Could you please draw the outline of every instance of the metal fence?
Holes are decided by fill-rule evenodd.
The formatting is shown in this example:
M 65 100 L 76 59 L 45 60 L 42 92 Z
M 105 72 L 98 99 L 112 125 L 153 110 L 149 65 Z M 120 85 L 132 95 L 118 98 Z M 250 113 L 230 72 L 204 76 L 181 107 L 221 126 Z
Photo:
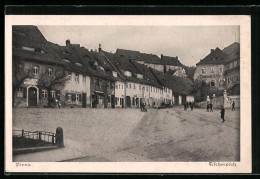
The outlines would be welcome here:
M 23 129 L 21 130 L 13 130 L 13 137 L 18 137 L 30 139 L 35 140 L 46 142 L 54 144 L 56 144 L 56 134 L 51 132 L 39 131 L 26 131 Z

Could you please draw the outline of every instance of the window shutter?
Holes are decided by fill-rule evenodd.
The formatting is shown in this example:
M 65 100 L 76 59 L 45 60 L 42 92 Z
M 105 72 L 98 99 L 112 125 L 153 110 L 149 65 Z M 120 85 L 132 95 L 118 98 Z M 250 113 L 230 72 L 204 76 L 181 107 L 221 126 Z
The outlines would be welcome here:
M 57 99 L 60 100 L 60 90 L 57 90 L 56 93 Z
M 81 94 L 79 94 L 79 100 L 81 103 Z
M 65 100 L 68 101 L 68 93 L 66 93 L 65 96 Z
M 23 89 L 23 97 L 26 98 L 27 96 L 27 88 L 25 86 Z
M 42 90 L 43 89 L 39 88 L 39 99 L 42 99 Z
M 72 101 L 76 101 L 76 94 L 72 94 Z

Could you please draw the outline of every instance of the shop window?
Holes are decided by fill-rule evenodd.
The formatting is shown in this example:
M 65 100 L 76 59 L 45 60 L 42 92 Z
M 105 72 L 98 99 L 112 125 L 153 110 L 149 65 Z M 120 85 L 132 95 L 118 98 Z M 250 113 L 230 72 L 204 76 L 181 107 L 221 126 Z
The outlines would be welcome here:
M 23 89 L 24 88 L 21 87 L 17 88 L 17 96 L 18 98 L 22 98 L 23 96 Z

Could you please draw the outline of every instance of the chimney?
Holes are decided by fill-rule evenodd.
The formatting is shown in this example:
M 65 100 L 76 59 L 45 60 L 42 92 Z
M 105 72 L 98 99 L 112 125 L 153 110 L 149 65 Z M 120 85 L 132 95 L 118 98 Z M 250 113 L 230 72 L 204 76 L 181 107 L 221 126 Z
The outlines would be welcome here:
M 211 49 L 210 53 L 211 51 L 211 53 L 214 52 L 214 49 Z
M 68 40 L 70 39 L 66 40 L 66 46 L 69 46 L 70 44 L 70 40 Z
M 99 44 L 99 46 L 98 51 L 101 52 L 102 48 L 101 49 L 101 44 Z
M 163 58 L 163 54 L 161 54 L 161 60 Z
M 91 52 L 93 52 L 93 49 L 91 49 Z

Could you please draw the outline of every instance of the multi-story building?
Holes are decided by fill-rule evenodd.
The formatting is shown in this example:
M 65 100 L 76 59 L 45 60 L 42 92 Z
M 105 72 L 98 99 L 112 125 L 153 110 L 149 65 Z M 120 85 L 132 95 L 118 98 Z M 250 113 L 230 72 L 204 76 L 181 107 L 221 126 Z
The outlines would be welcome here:
M 210 85 L 211 89 L 216 90 L 220 90 L 229 89 L 235 85 L 235 86 L 239 88 L 239 81 L 240 71 L 239 67 L 240 59 L 240 54 L 239 43 L 236 42 L 221 50 L 219 48 L 213 49 L 211 49 L 211 51 L 209 55 L 208 55 L 198 63 L 196 65 L 196 69 L 194 75 L 194 80 L 203 80 Z

